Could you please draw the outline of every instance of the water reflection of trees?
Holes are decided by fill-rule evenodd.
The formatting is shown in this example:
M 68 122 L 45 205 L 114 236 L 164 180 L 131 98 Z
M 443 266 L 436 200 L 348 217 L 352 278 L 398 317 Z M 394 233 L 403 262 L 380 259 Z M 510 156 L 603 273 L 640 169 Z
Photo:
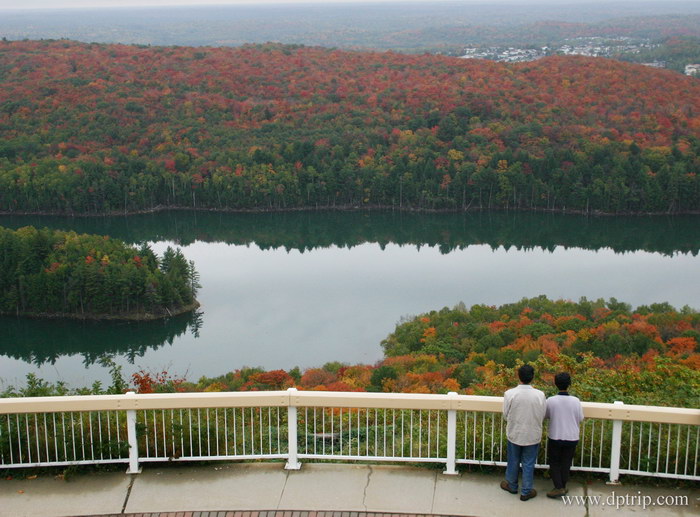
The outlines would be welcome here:
M 700 216 L 683 216 L 591 217 L 572 215 L 510 212 L 438 213 L 415 213 L 384 211 L 322 211 L 231 214 L 227 213 L 180 211 L 169 211 L 160 213 L 120 217 L 79 218 L 26 216 L 20 217 L 0 217 L 0 225 L 16 228 L 25 225 L 45 226 L 88 233 L 106 234 L 131 242 L 168 240 L 186 245 L 195 241 L 255 244 L 264 249 L 281 247 L 303 251 L 332 246 L 350 247 L 369 242 L 383 246 L 390 244 L 439 247 L 443 253 L 477 244 L 499 247 L 523 249 L 540 248 L 551 250 L 558 246 L 596 250 L 608 248 L 616 252 L 646 251 L 670 255 L 681 252 L 696 255 L 700 249 Z
M 142 356 L 149 350 L 159 348 L 172 343 L 179 336 L 189 331 L 196 335 L 203 324 L 201 312 L 192 312 L 163 320 L 144 322 L 85 322 L 65 319 L 53 320 L 7 317 L 0 317 L 0 325 L 3 330 L 0 340 L 0 354 L 40 366 L 45 363 L 53 364 L 60 357 L 68 355 L 81 355 L 85 366 L 91 366 L 104 354 L 120 354 L 133 363 L 136 358 Z

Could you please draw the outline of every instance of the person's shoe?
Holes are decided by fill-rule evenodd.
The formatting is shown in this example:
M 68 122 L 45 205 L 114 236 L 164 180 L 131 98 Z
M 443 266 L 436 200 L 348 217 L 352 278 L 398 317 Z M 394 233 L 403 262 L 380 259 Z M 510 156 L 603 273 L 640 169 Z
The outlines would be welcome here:
M 548 498 L 552 498 L 554 499 L 560 497 L 564 495 L 569 491 L 563 488 L 555 488 L 546 494 Z
M 536 497 L 537 493 L 535 489 L 531 489 L 529 493 L 526 495 L 521 495 L 520 498 L 521 501 L 526 501 L 535 497 Z
M 509 481 L 503 480 L 500 484 L 501 489 L 507 491 L 512 494 L 517 494 L 517 488 L 516 490 L 512 490 L 508 482 Z

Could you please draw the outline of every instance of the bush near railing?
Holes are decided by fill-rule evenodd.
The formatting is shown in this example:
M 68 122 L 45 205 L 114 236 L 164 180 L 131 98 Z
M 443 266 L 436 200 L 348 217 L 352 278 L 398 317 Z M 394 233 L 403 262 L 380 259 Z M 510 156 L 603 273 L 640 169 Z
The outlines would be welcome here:
M 442 395 L 316 392 L 300 392 L 293 389 L 278 392 L 137 394 L 72 397 L 0 398 L 0 468 L 113 463 L 129 463 L 129 473 L 137 472 L 141 462 L 165 461 L 287 459 L 287 468 L 299 468 L 299 459 L 445 463 L 447 473 L 455 473 L 457 464 L 506 465 L 506 442 L 501 397 L 483 397 L 452 394 Z M 607 473 L 614 482 L 623 474 L 699 480 L 700 410 L 615 404 L 583 403 L 585 416 L 573 469 Z M 542 446 L 537 465 L 543 469 L 547 464 L 547 450 Z

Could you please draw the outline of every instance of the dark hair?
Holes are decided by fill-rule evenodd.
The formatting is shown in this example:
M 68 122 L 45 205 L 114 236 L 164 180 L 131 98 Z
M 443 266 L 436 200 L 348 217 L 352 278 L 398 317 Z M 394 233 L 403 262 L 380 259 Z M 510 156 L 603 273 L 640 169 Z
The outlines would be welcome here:
M 534 368 L 530 365 L 526 364 L 521 366 L 518 370 L 518 376 L 521 382 L 525 384 L 529 384 L 533 380 L 534 376 Z
M 554 380 L 555 384 L 560 391 L 566 391 L 571 384 L 571 378 L 568 372 L 561 372 L 556 374 Z

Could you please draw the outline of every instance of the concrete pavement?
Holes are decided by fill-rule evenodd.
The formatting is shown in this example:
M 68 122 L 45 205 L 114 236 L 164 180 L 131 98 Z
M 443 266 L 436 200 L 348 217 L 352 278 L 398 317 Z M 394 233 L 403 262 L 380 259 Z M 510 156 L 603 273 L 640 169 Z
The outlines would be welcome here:
M 582 475 L 574 473 L 569 495 L 581 498 L 567 505 L 563 501 L 549 499 L 544 495 L 551 487 L 550 481 L 538 476 L 535 485 L 540 495 L 525 502 L 499 488 L 502 474 L 464 473 L 457 476 L 447 476 L 436 470 L 403 466 L 341 464 L 304 464 L 300 471 L 285 471 L 281 463 L 223 463 L 204 466 L 175 465 L 166 467 L 144 464 L 142 474 L 131 476 L 118 472 L 78 475 L 68 482 L 48 476 L 26 479 L 21 471 L 14 472 L 16 479 L 0 481 L 0 517 L 44 516 L 49 517 L 194 511 L 203 512 L 291 510 L 296 511 L 363 512 L 467 516 L 482 517 L 513 516 L 525 513 L 539 517 L 601 517 L 645 514 L 655 517 L 700 515 L 700 486 L 696 483 L 690 488 L 679 489 L 629 485 L 635 480 L 627 477 L 623 486 L 608 486 L 603 482 L 583 483 Z

